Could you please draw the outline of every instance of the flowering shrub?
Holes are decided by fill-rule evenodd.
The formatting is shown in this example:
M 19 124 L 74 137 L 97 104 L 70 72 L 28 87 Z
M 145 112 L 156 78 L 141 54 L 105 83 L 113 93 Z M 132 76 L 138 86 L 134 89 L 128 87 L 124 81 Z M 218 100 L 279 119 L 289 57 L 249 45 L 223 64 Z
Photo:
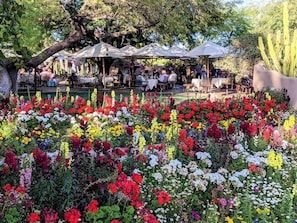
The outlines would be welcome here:
M 227 98 L 213 102 L 208 99 L 187 101 L 175 106 L 172 96 L 161 102 L 155 94 L 138 96 L 131 92 L 130 98 L 115 100 L 115 94 L 101 96 L 94 90 L 89 100 L 78 97 L 74 98 L 57 94 L 54 99 L 42 99 L 38 93 L 29 102 L 12 96 L 0 112 L 0 222 L 114 222 L 254 222 L 294 222 L 297 218 L 295 210 L 297 206 L 296 193 L 296 146 L 297 132 L 295 111 L 290 110 L 287 101 L 275 100 L 270 94 L 264 93 L 242 97 Z

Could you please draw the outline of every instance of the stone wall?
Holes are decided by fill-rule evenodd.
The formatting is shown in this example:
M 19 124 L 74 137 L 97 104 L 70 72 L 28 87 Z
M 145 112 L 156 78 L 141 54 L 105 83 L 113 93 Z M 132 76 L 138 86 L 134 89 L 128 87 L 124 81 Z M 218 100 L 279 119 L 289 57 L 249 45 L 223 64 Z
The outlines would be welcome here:
M 262 65 L 258 64 L 254 66 L 253 82 L 253 86 L 255 91 L 260 91 L 264 88 L 283 89 L 287 89 L 289 97 L 290 97 L 290 103 L 296 110 L 297 106 L 297 78 L 291 77 L 287 77 L 276 71 L 272 70 L 266 70 Z

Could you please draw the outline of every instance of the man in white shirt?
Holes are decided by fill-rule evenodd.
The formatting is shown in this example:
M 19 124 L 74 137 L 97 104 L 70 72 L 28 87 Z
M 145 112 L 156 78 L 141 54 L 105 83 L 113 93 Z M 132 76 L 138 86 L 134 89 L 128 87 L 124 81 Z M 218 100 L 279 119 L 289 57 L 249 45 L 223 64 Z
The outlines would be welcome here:
M 161 70 L 160 78 L 159 76 L 158 81 L 158 82 L 163 83 L 167 83 L 168 81 L 169 76 L 164 68 Z

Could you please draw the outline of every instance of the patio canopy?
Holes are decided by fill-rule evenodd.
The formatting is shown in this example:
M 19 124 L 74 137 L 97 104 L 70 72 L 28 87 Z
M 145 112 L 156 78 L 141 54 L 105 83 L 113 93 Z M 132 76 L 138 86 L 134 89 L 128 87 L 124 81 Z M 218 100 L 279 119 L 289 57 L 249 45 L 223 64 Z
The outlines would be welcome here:
M 210 41 L 205 41 L 203 44 L 194 48 L 184 55 L 186 57 L 193 58 L 197 58 L 201 56 L 205 57 L 205 60 L 207 72 L 207 76 L 209 77 L 209 58 L 211 57 L 215 57 L 216 55 L 220 57 L 224 57 L 228 52 L 229 51 L 225 48 L 221 46 Z
M 75 57 L 80 58 L 122 58 L 126 56 L 126 54 L 122 52 L 121 51 L 121 50 L 109 44 L 102 42 L 99 43 L 93 46 L 88 46 L 83 49 L 79 51 L 75 54 Z
M 138 58 L 174 58 L 175 56 L 168 50 L 167 50 L 159 45 L 155 43 L 151 43 L 151 44 L 145 46 L 141 48 L 133 54 L 132 55 L 133 57 Z
M 130 45 L 127 45 L 127 46 L 120 48 L 120 51 L 126 54 L 127 57 L 131 57 L 134 53 L 138 51 L 138 48 L 135 47 Z

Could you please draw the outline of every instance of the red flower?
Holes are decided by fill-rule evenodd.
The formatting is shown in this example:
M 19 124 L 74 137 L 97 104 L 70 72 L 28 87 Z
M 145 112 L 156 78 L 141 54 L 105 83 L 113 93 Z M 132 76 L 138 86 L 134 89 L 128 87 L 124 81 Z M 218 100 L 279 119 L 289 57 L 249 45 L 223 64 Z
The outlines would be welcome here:
M 40 216 L 36 213 L 30 213 L 30 215 L 29 215 L 27 220 L 29 221 L 27 222 L 36 223 L 34 222 L 39 222 L 40 220 Z
M 121 223 L 121 221 L 117 220 L 113 220 L 109 223 Z
M 79 148 L 81 142 L 81 138 L 77 135 L 73 135 L 71 138 L 72 140 L 72 144 L 73 148 L 77 149 L 78 148 Z
M 37 165 L 42 167 L 43 170 L 45 170 L 49 168 L 50 164 L 50 158 L 47 156 L 48 155 L 41 150 L 42 149 L 36 148 L 33 151 L 33 157 Z
M 91 151 L 92 147 L 92 143 L 91 140 L 88 139 L 83 145 L 83 151 L 87 152 Z
M 126 131 L 129 136 L 132 136 L 133 134 L 133 130 L 134 130 L 132 126 L 128 126 L 127 128 L 126 126 Z
M 18 167 L 18 164 L 17 159 L 14 153 L 10 151 L 9 150 L 6 154 L 4 161 L 4 163 L 6 163 L 12 170 L 17 171 Z
M 71 209 L 64 214 L 64 219 L 70 223 L 78 223 L 80 219 L 81 215 L 80 211 L 75 208 L 73 208 Z
M 25 194 L 26 192 L 26 188 L 21 186 L 20 186 L 16 188 L 16 191 L 21 194 Z
M 160 191 L 157 196 L 158 202 L 160 205 L 166 204 L 167 203 L 171 201 L 171 197 L 170 196 L 167 192 L 163 191 Z
M 229 133 L 230 135 L 234 133 L 235 131 L 235 126 L 232 124 L 230 124 L 227 131 L 228 131 L 228 135 Z
M 133 181 L 139 184 L 142 183 L 142 179 L 143 180 L 141 175 L 137 173 L 133 173 L 132 177 Z
M 56 223 L 56 222 L 59 218 L 58 214 L 52 209 L 45 208 L 42 212 L 42 214 L 44 217 L 44 219 L 45 223 Z
M 109 150 L 111 147 L 110 143 L 108 141 L 104 141 L 106 142 L 103 142 L 103 146 L 105 150 Z
M 97 200 L 93 200 L 88 204 L 90 205 L 87 205 L 85 209 L 89 212 L 92 213 L 97 213 L 99 209 L 98 208 L 99 202 Z
M 110 183 L 109 185 L 108 183 L 108 188 L 111 194 L 112 193 L 113 194 L 117 192 L 117 188 L 116 184 L 112 183 Z
M 4 186 L 3 185 L 3 190 L 6 192 L 12 192 L 10 191 L 14 190 L 15 187 L 10 185 L 9 183 L 7 184 Z

